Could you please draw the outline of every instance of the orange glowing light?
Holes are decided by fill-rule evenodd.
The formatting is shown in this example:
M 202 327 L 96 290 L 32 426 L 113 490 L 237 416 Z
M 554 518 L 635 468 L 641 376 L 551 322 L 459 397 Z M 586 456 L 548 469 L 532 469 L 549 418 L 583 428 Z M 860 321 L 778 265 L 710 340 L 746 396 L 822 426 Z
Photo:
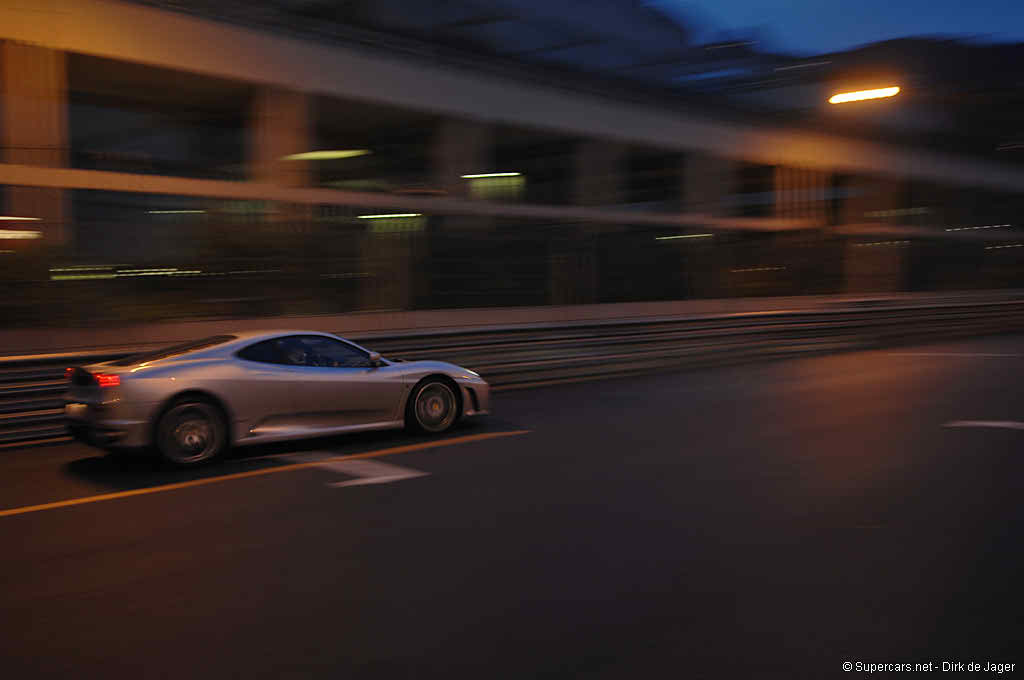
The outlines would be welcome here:
M 828 101 L 832 104 L 836 104 L 873 99 L 892 97 L 900 92 L 900 87 L 896 86 L 869 90 L 840 93 L 832 96 Z

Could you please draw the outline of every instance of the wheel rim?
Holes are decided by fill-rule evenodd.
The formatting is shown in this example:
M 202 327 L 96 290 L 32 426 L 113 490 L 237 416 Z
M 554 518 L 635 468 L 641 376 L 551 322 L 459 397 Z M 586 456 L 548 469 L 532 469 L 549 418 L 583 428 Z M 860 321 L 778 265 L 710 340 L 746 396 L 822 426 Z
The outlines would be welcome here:
M 430 383 L 418 392 L 415 407 L 416 418 L 419 424 L 423 429 L 432 432 L 439 432 L 448 428 L 455 419 L 456 401 L 454 393 L 447 385 L 440 383 Z
M 219 448 L 221 436 L 216 424 L 217 416 L 210 406 L 203 404 L 189 404 L 175 407 L 164 416 L 162 432 L 162 449 L 169 458 L 180 463 L 192 463 L 204 460 L 213 456 Z

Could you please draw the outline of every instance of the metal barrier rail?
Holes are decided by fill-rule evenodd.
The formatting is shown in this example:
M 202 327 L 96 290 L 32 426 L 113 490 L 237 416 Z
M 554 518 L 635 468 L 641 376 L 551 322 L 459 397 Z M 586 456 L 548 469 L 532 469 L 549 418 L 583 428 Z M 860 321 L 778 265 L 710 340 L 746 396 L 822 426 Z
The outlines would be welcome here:
M 447 360 L 479 371 L 496 389 L 508 389 L 667 369 L 710 366 L 847 349 L 878 347 L 910 341 L 933 340 L 1024 330 L 1024 300 L 1003 300 L 988 302 L 951 302 L 921 306 L 898 306 L 799 312 L 778 312 L 610 321 L 569 324 L 546 324 L 356 336 L 351 338 L 391 358 Z M 65 434 L 62 421 L 63 370 L 66 366 L 96 363 L 118 358 L 145 347 L 0 358 L 0 448 L 63 440 Z

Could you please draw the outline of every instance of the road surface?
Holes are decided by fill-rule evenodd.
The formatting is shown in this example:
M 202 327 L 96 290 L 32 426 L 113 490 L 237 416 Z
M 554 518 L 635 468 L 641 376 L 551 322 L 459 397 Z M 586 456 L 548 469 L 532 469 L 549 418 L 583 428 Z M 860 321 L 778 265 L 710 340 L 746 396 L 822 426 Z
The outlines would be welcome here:
M 77 444 L 0 452 L 0 641 L 0 665 L 6 678 L 662 678 L 807 678 L 868 675 L 842 671 L 842 663 L 1014 663 L 1022 674 L 1024 536 L 1024 337 L 1001 337 L 497 393 L 493 418 L 457 429 L 439 442 L 399 433 L 376 433 L 240 451 L 228 460 L 196 471 L 176 471 L 150 459 L 118 460 Z

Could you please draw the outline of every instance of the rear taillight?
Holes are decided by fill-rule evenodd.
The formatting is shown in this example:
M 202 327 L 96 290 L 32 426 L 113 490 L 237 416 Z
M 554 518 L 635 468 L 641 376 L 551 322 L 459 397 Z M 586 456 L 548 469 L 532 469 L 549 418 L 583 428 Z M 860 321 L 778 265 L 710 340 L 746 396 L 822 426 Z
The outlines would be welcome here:
M 112 387 L 120 385 L 120 376 L 116 374 L 95 373 L 94 377 L 99 387 Z
M 72 377 L 75 369 L 72 367 L 66 367 L 64 373 L 64 378 L 69 381 Z

